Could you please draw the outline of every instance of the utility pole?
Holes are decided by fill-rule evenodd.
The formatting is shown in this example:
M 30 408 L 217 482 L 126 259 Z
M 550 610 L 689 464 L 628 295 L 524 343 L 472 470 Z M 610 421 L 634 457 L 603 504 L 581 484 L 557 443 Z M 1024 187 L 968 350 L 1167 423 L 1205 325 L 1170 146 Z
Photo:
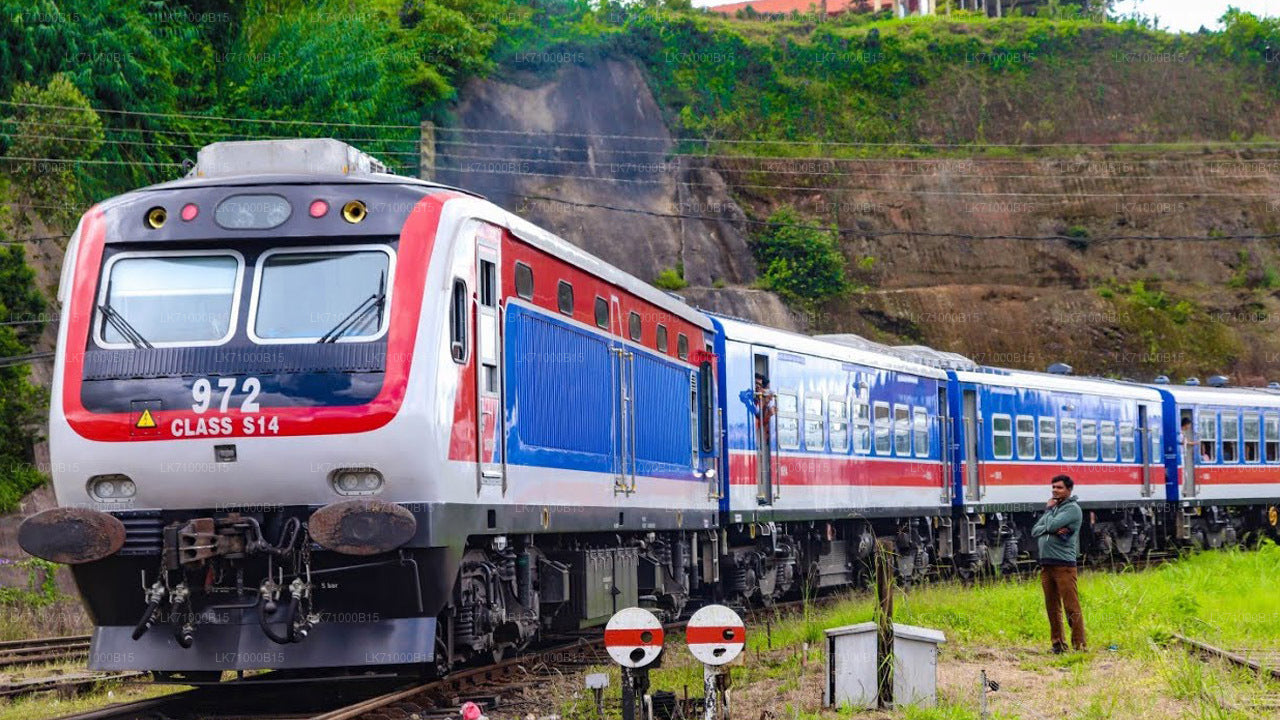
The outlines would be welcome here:
M 435 145 L 435 127 L 433 122 L 423 120 L 420 125 L 418 178 L 425 180 L 434 180 L 436 154 Z

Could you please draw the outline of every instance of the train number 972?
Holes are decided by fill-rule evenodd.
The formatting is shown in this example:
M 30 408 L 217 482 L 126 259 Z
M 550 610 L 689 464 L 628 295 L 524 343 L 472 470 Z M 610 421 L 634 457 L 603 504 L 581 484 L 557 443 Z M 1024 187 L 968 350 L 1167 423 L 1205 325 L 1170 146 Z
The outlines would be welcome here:
M 202 414 L 209 410 L 214 401 L 215 387 L 208 378 L 199 378 L 193 383 L 192 390 L 193 403 L 191 407 L 195 413 Z M 257 398 L 261 391 L 261 383 L 258 378 L 250 376 L 243 379 L 239 392 L 243 394 L 239 408 L 241 413 L 256 413 L 260 410 Z M 228 411 L 237 383 L 236 378 L 225 378 L 217 378 L 216 388 L 220 395 L 218 402 L 218 411 L 224 413 Z

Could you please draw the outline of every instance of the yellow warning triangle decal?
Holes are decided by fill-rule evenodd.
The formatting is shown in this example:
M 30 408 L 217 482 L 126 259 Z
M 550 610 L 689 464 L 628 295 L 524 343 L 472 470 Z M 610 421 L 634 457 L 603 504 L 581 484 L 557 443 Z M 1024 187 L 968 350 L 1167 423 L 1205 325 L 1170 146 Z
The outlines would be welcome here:
M 136 428 L 152 428 L 156 427 L 156 423 L 149 409 L 144 409 L 143 413 L 136 424 Z

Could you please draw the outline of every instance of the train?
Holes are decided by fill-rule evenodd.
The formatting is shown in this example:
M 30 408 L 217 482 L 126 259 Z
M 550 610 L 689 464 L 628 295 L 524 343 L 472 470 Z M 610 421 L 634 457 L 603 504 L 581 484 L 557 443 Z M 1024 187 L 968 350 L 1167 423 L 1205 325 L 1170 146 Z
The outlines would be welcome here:
M 1187 547 L 1220 547 L 1276 534 L 1280 487 L 1280 390 L 1146 383 L 990 367 L 925 347 L 888 347 L 851 335 L 806 336 L 700 310 L 464 189 L 391 174 L 380 161 L 337 139 L 216 142 L 201 149 L 188 176 L 107 199 L 86 211 L 68 245 L 58 293 L 61 309 L 51 393 L 49 444 L 57 507 L 27 518 L 18 534 L 26 553 L 68 565 L 94 626 L 90 668 L 152 671 L 160 680 L 215 682 L 227 671 L 271 669 L 306 674 L 433 672 L 503 658 L 548 636 L 598 627 L 620 608 L 640 605 L 672 619 L 699 603 L 769 604 L 790 595 L 865 583 L 876 543 L 891 543 L 901 582 L 1006 572 L 1035 560 L 1029 529 L 1057 473 L 1073 477 L 1083 510 L 1082 561 L 1130 560 Z

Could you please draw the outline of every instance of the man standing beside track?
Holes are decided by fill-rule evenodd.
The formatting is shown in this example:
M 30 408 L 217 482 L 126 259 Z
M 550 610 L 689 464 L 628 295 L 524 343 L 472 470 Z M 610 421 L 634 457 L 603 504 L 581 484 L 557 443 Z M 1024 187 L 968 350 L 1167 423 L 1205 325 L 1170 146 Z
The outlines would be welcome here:
M 1038 538 L 1038 557 L 1041 568 L 1041 580 L 1050 627 L 1053 653 L 1059 654 L 1068 650 L 1063 636 L 1062 617 L 1064 610 L 1071 630 L 1071 647 L 1077 651 L 1086 651 L 1086 637 L 1083 617 L 1078 595 L 1076 562 L 1079 554 L 1079 533 L 1082 523 L 1082 513 L 1075 495 L 1071 494 L 1074 483 L 1068 475 L 1057 475 L 1051 481 L 1052 495 L 1042 516 L 1033 527 L 1032 536 Z

